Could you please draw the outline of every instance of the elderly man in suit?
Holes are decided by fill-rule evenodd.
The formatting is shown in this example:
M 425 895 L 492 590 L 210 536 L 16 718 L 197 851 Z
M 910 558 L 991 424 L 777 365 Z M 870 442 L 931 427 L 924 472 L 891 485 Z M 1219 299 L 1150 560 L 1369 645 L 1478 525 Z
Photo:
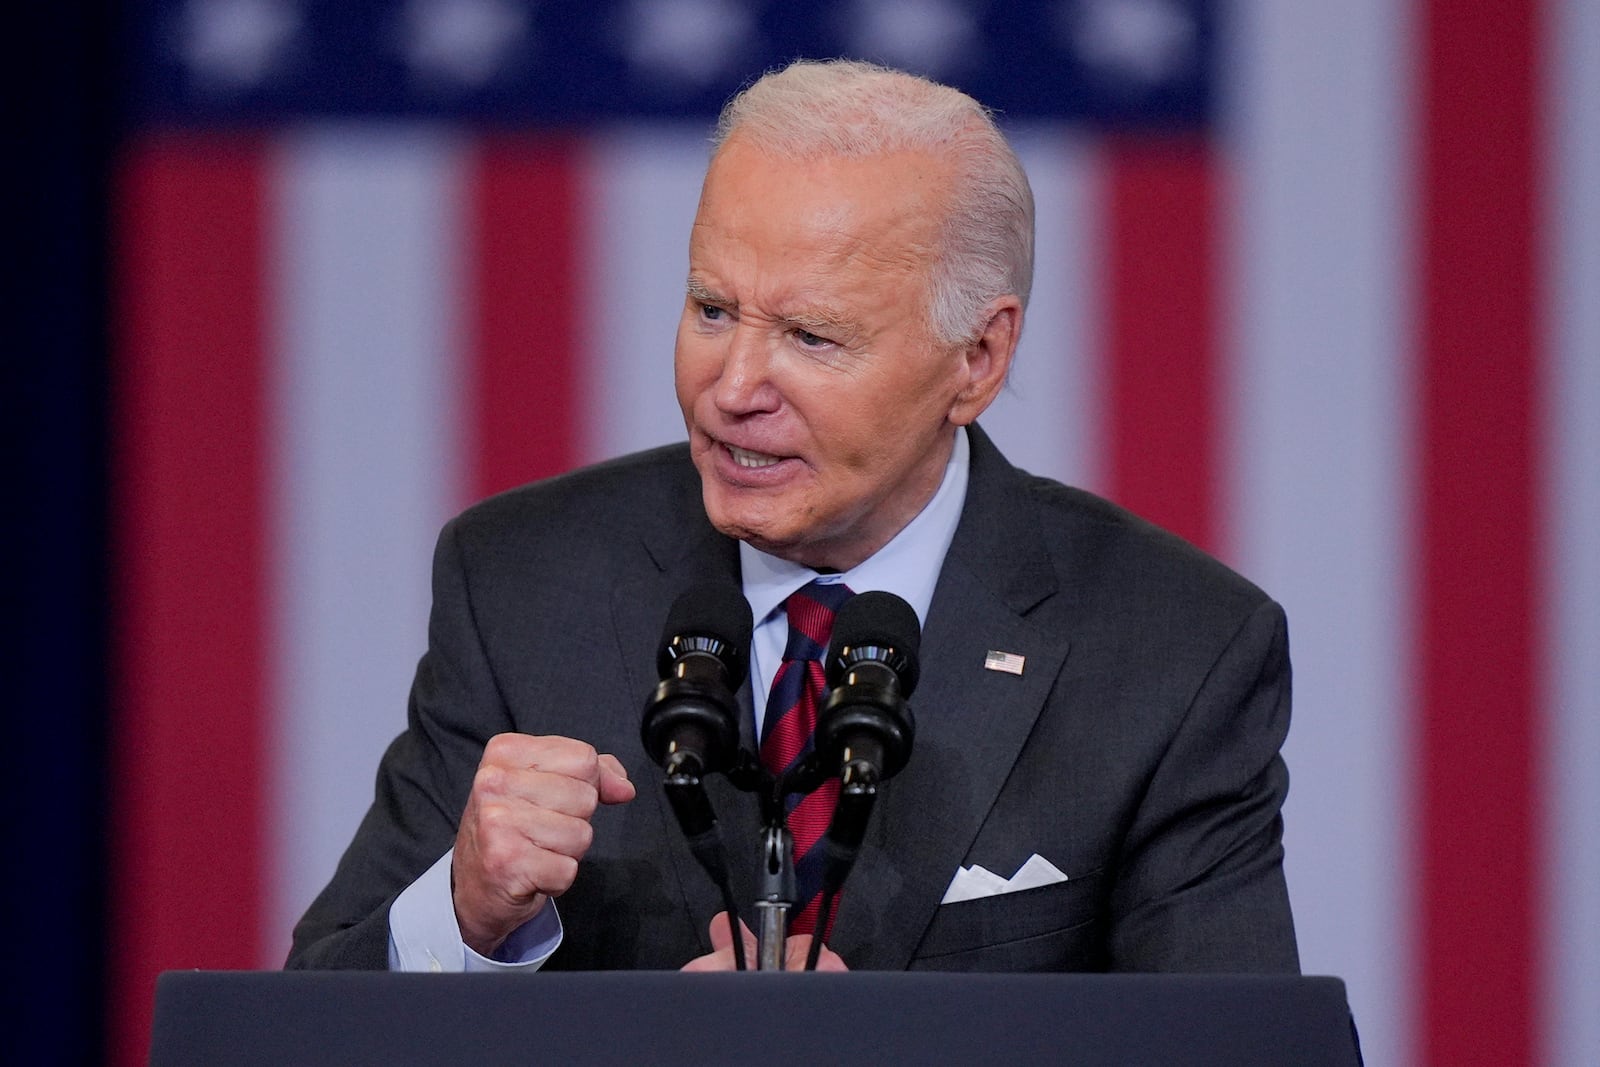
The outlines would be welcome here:
M 774 734 L 767 693 L 795 654 L 791 620 L 850 593 L 884 589 L 905 598 L 924 624 L 915 749 L 907 769 L 886 785 L 829 935 L 823 967 L 1024 970 L 1296 971 L 1298 965 L 1280 848 L 1290 676 L 1283 612 L 1259 590 L 1185 543 L 1090 495 L 1012 468 L 976 424 L 1005 381 L 1020 333 L 1032 274 L 1033 200 L 1019 162 L 981 105 L 951 88 L 861 63 L 798 63 L 759 80 L 724 109 L 693 229 L 674 374 L 689 439 L 485 500 L 447 525 L 436 551 L 429 646 L 414 683 L 407 728 L 382 759 L 375 801 L 332 881 L 298 926 L 290 966 L 457 970 L 730 966 L 730 937 L 715 890 L 684 845 L 637 737 L 662 621 L 678 593 L 710 578 L 739 584 L 756 618 L 741 732 L 752 747 Z M 717 777 L 708 784 L 729 844 L 736 897 L 753 898 L 759 825 L 753 801 Z

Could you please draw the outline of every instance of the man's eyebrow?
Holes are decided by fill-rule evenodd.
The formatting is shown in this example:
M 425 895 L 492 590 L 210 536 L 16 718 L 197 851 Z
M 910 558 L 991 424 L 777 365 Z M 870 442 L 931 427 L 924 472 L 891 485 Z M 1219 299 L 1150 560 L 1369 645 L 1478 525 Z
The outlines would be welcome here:
M 686 282 L 686 293 L 689 298 L 697 302 L 717 304 L 724 304 L 729 303 L 714 292 L 700 279 L 691 275 Z
M 855 335 L 860 329 L 860 323 L 855 317 L 839 309 L 819 306 L 807 306 L 781 311 L 777 317 L 784 323 L 803 330 L 833 337 L 837 339 Z M 702 279 L 691 275 L 686 281 L 686 292 L 688 299 L 695 302 L 737 308 L 737 303 L 713 291 Z
M 781 314 L 782 321 L 801 329 L 839 339 L 844 336 L 852 336 L 860 330 L 860 323 L 855 317 L 840 309 L 823 306 L 808 306 L 785 311 Z

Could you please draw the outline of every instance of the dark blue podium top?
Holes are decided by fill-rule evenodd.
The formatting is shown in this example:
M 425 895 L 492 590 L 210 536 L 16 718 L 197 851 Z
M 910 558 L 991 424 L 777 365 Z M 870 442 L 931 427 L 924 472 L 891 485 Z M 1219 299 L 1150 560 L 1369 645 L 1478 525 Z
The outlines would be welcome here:
M 1359 1067 L 1359 1052 L 1340 979 L 1274 976 L 906 974 L 902 973 L 681 975 L 670 971 L 509 975 L 433 975 L 356 972 L 168 972 L 159 979 L 151 1063 L 156 1067 L 247 1065 L 622 1064 L 917 1064 L 1062 1063 L 1101 1067 L 1267 1067 Z

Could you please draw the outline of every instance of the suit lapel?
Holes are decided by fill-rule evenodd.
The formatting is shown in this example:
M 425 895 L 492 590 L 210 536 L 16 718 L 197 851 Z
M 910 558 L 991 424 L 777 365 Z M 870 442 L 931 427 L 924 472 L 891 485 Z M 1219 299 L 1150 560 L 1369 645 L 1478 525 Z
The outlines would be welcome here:
M 914 748 L 906 770 L 882 787 L 872 827 L 845 888 L 830 944 L 855 966 L 900 970 L 908 964 L 957 868 L 961 865 L 1027 739 L 1066 658 L 1069 643 L 1056 631 L 1037 626 L 1027 615 L 1056 592 L 1055 572 L 1038 530 L 1023 480 L 975 426 L 971 432 L 973 464 L 962 519 L 936 587 L 921 645 L 922 679 L 910 702 L 917 722 Z M 985 668 L 990 650 L 1023 657 L 1021 675 Z
M 639 693 L 639 716 L 645 700 L 658 681 L 654 660 L 666 617 L 675 599 L 696 582 L 711 580 L 739 582 L 737 543 L 713 530 L 700 510 L 697 484 L 692 512 L 683 522 L 691 531 L 682 541 L 671 536 L 683 527 L 664 520 L 645 547 L 658 569 L 645 577 L 619 582 L 612 591 L 612 615 L 629 691 Z M 638 800 L 654 813 L 645 820 L 646 848 L 663 845 L 684 901 L 686 916 L 694 917 L 694 935 L 706 952 L 710 949 L 704 921 L 721 908 L 720 895 L 689 850 L 661 787 L 661 774 L 644 756 L 636 740 L 633 749 L 639 753 Z M 736 791 L 721 774 L 708 777 L 706 787 L 724 835 L 735 897 L 743 909 L 753 897 L 759 830 L 755 798 Z M 739 691 L 746 731 L 750 717 L 748 680 Z

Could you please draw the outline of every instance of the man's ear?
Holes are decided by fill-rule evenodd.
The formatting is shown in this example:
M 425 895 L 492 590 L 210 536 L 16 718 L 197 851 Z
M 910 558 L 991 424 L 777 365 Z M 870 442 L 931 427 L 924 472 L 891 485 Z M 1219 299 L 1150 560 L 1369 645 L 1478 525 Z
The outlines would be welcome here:
M 962 354 L 967 380 L 950 407 L 949 420 L 956 425 L 970 425 L 991 404 L 1006 380 L 1021 332 L 1023 313 L 1020 299 L 1013 294 L 994 299 L 986 308 L 986 325 L 977 340 L 965 347 Z

